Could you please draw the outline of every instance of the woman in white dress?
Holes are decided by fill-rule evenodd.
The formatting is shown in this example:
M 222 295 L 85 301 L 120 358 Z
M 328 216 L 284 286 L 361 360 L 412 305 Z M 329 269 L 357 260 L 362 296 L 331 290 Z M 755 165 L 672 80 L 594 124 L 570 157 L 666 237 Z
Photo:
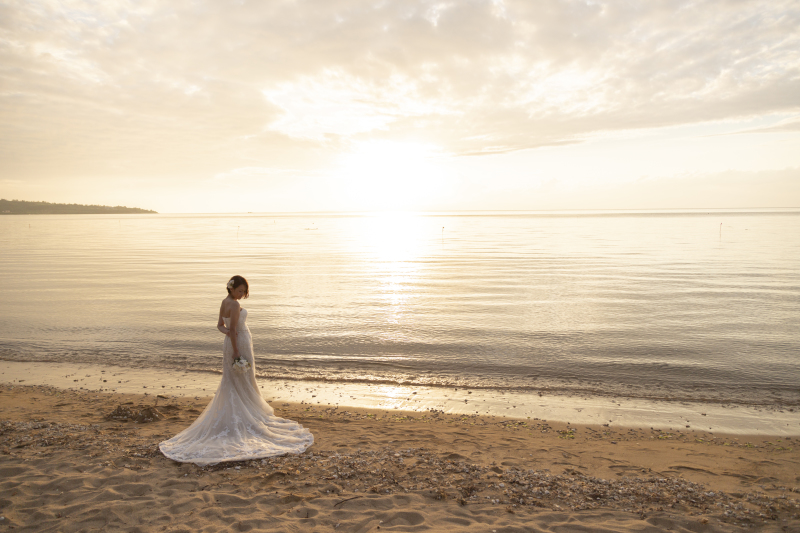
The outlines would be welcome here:
M 211 402 L 191 425 L 174 437 L 159 444 L 159 448 L 165 456 L 179 462 L 189 462 L 201 465 L 210 465 L 225 461 L 238 461 L 275 456 L 289 453 L 300 454 L 313 444 L 313 434 L 296 422 L 274 416 L 274 411 L 262 397 L 256 381 L 252 339 L 246 323 L 247 310 L 242 308 L 238 300 L 249 297 L 249 286 L 244 277 L 232 276 L 227 285 L 228 296 L 221 303 L 218 325 L 218 329 L 226 335 L 223 347 L 223 373 L 221 382 Z

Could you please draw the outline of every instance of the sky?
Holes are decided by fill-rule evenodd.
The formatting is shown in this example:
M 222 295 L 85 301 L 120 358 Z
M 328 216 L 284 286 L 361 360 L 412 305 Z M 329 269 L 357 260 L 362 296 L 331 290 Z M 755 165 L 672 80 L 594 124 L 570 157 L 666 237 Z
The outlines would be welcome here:
M 468 0 L 441 2 L 414 0 L 325 0 L 15 1 L 0 0 L 0 198 L 134 206 L 165 212 L 384 211 L 623 209 L 800 207 L 800 4 L 795 0 L 630 1 L 550 0 Z

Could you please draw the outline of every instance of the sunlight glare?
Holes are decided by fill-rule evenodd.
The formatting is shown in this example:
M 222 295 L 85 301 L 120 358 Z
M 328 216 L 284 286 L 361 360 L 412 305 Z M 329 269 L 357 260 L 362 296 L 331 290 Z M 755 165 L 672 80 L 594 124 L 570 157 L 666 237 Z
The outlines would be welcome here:
M 428 144 L 373 140 L 358 143 L 355 149 L 341 158 L 340 178 L 345 185 L 345 190 L 351 207 L 355 210 L 378 211 L 421 210 L 440 197 L 443 190 L 443 172 L 436 158 L 442 153 L 437 147 Z

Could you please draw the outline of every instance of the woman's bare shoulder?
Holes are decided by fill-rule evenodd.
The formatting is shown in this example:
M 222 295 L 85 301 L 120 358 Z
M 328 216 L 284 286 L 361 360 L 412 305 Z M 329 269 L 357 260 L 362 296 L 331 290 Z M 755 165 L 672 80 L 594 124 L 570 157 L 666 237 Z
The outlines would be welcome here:
M 220 315 L 225 318 L 229 318 L 234 311 L 240 309 L 240 303 L 235 300 L 231 301 L 231 300 L 227 298 L 222 301 L 220 309 Z
M 222 300 L 220 307 L 220 316 L 221 316 L 226 318 L 230 316 L 230 309 L 229 304 L 226 300 Z

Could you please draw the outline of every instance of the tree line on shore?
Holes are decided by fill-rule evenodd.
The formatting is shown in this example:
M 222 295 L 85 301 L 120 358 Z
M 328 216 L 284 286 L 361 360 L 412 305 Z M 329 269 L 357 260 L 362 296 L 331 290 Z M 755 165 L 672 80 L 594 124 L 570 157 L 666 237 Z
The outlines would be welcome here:
M 8 215 L 13 214 L 149 214 L 158 213 L 155 211 L 132 207 L 73 204 L 66 204 L 52 203 L 40 201 L 38 202 L 0 199 L 0 214 Z

